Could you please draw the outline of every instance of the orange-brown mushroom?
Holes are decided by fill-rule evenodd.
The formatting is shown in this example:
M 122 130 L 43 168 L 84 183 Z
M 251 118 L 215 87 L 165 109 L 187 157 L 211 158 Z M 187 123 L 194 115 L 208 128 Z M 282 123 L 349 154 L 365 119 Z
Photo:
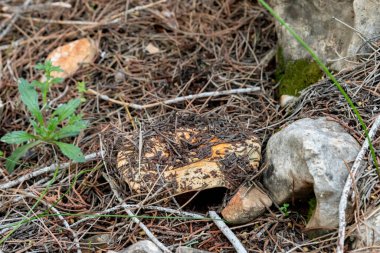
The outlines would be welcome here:
M 206 128 L 197 129 L 191 128 L 179 128 L 174 133 L 166 132 L 160 135 L 153 135 L 143 140 L 143 149 L 139 152 L 138 148 L 130 142 L 118 154 L 118 167 L 122 172 L 124 179 L 132 190 L 138 193 L 146 193 L 156 186 L 166 184 L 171 189 L 171 193 L 176 195 L 188 192 L 220 187 L 231 189 L 238 187 L 231 179 L 236 175 L 230 172 L 232 166 L 223 162 L 230 157 L 239 161 L 245 161 L 239 171 L 247 176 L 258 168 L 261 157 L 261 146 L 257 138 L 253 135 L 248 136 L 245 140 L 226 141 L 212 134 L 205 134 Z M 190 150 L 186 148 L 186 145 L 194 146 Z M 204 136 L 208 136 L 209 140 L 203 141 Z

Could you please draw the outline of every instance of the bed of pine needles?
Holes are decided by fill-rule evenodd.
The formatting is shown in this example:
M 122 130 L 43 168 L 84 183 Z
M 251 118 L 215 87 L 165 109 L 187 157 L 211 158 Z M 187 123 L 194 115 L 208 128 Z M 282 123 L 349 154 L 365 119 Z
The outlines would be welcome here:
M 52 94 L 64 103 L 77 96 L 77 81 L 86 81 L 87 87 L 118 101 L 143 105 L 158 103 L 157 106 L 140 109 L 127 108 L 93 95 L 86 95 L 86 100 L 80 107 L 85 119 L 90 120 L 90 127 L 72 141 L 87 154 L 103 151 L 100 158 L 81 164 L 73 164 L 59 170 L 56 176 L 52 170 L 10 187 L 2 187 L 7 183 L 28 175 L 43 167 L 67 162 L 66 158 L 56 153 L 51 147 L 43 146 L 33 150 L 24 158 L 22 166 L 10 175 L 4 168 L 4 158 L 0 158 L 0 238 L 11 234 L 0 247 L 5 252 L 101 252 L 109 250 L 120 250 L 137 241 L 148 238 L 146 232 L 127 215 L 125 204 L 156 238 L 172 251 L 181 244 L 213 252 L 234 252 L 234 248 L 212 221 L 206 218 L 190 218 L 192 214 L 207 217 L 207 210 L 220 211 L 225 203 L 223 196 L 230 193 L 217 190 L 208 192 L 181 209 L 175 198 L 161 199 L 154 194 L 140 195 L 132 193 L 116 168 L 116 155 L 125 134 L 135 130 L 142 124 L 151 124 L 165 119 L 174 113 L 183 113 L 197 115 L 213 120 L 222 119 L 254 132 L 261 140 L 264 154 L 267 140 L 275 131 L 299 118 L 326 116 L 342 124 L 361 144 L 365 140 L 359 124 L 343 97 L 331 82 L 325 79 L 306 89 L 294 103 L 283 109 L 278 104 L 277 85 L 274 80 L 276 44 L 275 24 L 269 14 L 254 1 L 209 0 L 201 1 L 74 0 L 54 5 L 44 0 L 27 1 L 5 0 L 0 3 L 0 97 L 5 105 L 0 123 L 0 137 L 9 131 L 30 129 L 27 113 L 18 96 L 17 79 L 24 78 L 31 81 L 41 77 L 34 67 L 38 62 L 43 62 L 48 54 L 57 47 L 74 40 L 87 37 L 97 42 L 99 50 L 95 63 L 84 66 L 74 75 L 52 89 Z M 333 252 L 336 246 L 337 232 L 311 239 L 304 232 L 307 217 L 302 207 L 293 204 L 287 217 L 274 206 L 250 224 L 230 227 L 249 252 Z M 369 128 L 380 111 L 378 51 L 370 55 L 358 59 L 358 67 L 335 74 L 357 106 Z M 358 182 L 359 199 L 355 214 L 356 220 L 360 220 L 364 213 L 379 204 L 380 190 L 377 177 L 369 157 L 365 171 Z M 256 92 L 192 99 L 166 105 L 161 102 L 171 99 L 206 92 L 220 91 L 257 87 L 261 90 Z M 15 147 L 1 143 L 0 150 L 9 155 Z M 149 54 L 148 44 L 158 48 L 159 53 Z M 373 139 L 374 147 L 379 147 L 379 137 Z M 252 183 L 261 184 L 259 174 Z M 44 196 L 34 208 L 40 196 Z

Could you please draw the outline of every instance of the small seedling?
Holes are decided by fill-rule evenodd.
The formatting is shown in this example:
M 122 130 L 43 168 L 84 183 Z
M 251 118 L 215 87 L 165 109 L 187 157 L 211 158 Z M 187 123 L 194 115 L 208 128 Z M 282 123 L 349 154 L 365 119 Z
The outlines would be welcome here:
M 6 165 L 7 170 L 11 173 L 14 169 L 18 161 L 32 148 L 43 143 L 58 146 L 62 153 L 73 161 L 80 162 L 84 162 L 84 157 L 79 147 L 72 144 L 59 141 L 63 138 L 77 136 L 81 131 L 87 127 L 88 122 L 82 119 L 82 115 L 74 113 L 81 103 L 81 99 L 73 99 L 66 103 L 56 108 L 51 108 L 48 103 L 48 94 L 52 85 L 62 82 L 62 78 L 56 78 L 51 75 L 52 71 L 59 72 L 63 72 L 60 68 L 52 65 L 49 60 L 44 64 L 38 64 L 35 69 L 44 71 L 44 81 L 34 81 L 31 83 L 24 79 L 20 79 L 18 87 L 20 94 L 21 100 L 31 115 L 29 120 L 33 128 L 33 132 L 29 133 L 25 131 L 14 131 L 6 134 L 0 140 L 9 144 L 24 144 L 19 147 L 7 158 Z M 42 106 L 40 106 L 38 90 L 42 99 Z
M 285 217 L 288 217 L 290 213 L 289 209 L 288 211 L 289 205 L 288 203 L 285 203 L 279 208 L 281 212 L 282 212 Z
M 83 81 L 79 82 L 77 82 L 77 88 L 80 100 L 82 101 L 80 102 L 85 102 L 86 100 L 84 96 L 84 95 L 86 91 L 86 83 Z

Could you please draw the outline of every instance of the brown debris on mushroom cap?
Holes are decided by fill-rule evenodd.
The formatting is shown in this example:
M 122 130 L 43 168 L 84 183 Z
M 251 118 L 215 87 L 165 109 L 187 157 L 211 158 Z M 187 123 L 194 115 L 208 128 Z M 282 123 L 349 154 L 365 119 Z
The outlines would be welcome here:
M 205 123 L 195 126 L 179 126 L 175 127 L 170 122 L 166 122 L 167 126 L 157 128 L 153 126 L 153 130 L 148 128 L 145 132 L 150 133 L 143 137 L 143 147 L 139 153 L 139 137 L 137 132 L 127 138 L 132 141 L 124 145 L 117 158 L 117 166 L 121 171 L 124 179 L 132 190 L 138 193 L 148 193 L 153 187 L 157 188 L 164 185 L 175 195 L 188 192 L 220 187 L 235 189 L 249 176 L 255 173 L 261 158 L 261 146 L 259 140 L 250 132 L 228 125 L 228 130 L 234 133 L 222 133 L 223 128 L 214 129 Z

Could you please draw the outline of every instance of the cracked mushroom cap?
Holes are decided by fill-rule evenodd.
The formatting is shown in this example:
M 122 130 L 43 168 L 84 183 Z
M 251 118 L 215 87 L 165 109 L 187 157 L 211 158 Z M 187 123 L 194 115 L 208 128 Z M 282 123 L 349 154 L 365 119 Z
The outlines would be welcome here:
M 179 127 L 172 130 L 172 125 L 159 129 L 155 128 L 146 130 L 142 136 L 137 133 L 128 135 L 124 144 L 117 157 L 117 167 L 122 173 L 124 179 L 132 190 L 138 193 L 149 193 L 154 187 L 155 191 L 160 188 L 169 189 L 170 193 L 176 195 L 188 192 L 220 187 L 231 189 L 236 189 L 248 176 L 252 176 L 257 170 L 261 157 L 261 144 L 254 134 L 245 133 L 240 129 L 236 129 L 230 133 L 221 133 L 209 126 L 202 125 L 197 127 Z

